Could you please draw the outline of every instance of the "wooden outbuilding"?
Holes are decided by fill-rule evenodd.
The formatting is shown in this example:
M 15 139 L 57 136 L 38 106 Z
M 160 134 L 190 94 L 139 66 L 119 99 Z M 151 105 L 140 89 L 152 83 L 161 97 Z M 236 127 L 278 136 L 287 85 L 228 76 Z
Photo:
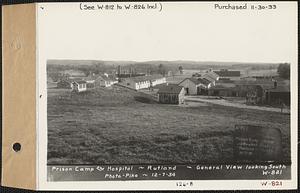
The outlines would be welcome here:
M 82 81 L 83 80 L 79 81 L 73 81 L 72 84 L 72 91 L 79 92 L 83 92 L 87 90 L 87 85 L 86 81 Z
M 290 90 L 289 86 L 276 86 L 275 88 L 267 89 L 265 91 L 265 102 L 266 104 L 275 105 L 280 105 L 290 106 Z
M 188 95 L 203 95 L 207 93 L 207 89 L 211 86 L 211 82 L 205 79 L 199 78 L 186 78 L 177 85 L 181 86 L 185 88 L 185 94 Z
M 185 92 L 184 87 L 174 84 L 169 84 L 162 86 L 158 91 L 158 98 L 160 103 L 167 104 L 183 104 L 184 102 L 184 98 Z

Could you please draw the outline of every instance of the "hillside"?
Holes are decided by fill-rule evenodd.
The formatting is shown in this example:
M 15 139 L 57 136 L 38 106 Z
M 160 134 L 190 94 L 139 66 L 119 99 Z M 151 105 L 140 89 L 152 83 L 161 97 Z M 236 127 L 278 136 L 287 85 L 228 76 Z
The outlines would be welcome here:
M 161 64 L 167 67 L 175 68 L 173 67 L 181 66 L 185 69 L 193 69 L 201 67 L 205 67 L 207 68 L 211 67 L 218 68 L 226 67 L 235 68 L 247 67 L 251 66 L 262 67 L 270 66 L 277 67 L 278 63 L 251 63 L 243 62 L 245 63 L 237 62 L 229 62 L 207 61 L 193 61 L 185 60 L 165 61 L 161 60 L 145 61 L 141 62 L 133 61 L 115 61 L 93 60 L 48 60 L 47 63 L 49 65 L 105 65 L 109 66 L 111 65 L 116 66 L 118 65 L 123 66 L 132 65 L 136 67 L 138 66 L 151 65 L 157 66 Z

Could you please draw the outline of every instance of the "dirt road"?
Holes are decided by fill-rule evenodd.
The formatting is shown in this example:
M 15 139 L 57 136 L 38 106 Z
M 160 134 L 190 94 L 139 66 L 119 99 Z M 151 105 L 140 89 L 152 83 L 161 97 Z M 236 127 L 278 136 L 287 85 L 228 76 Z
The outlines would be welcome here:
M 238 108 L 251 109 L 259 110 L 263 111 L 280 112 L 281 112 L 281 110 L 280 108 L 270 107 L 252 106 L 244 104 L 231 102 L 226 100 L 227 99 L 212 99 L 204 98 L 197 96 L 185 96 L 185 99 L 188 103 L 189 101 L 194 102 L 198 102 L 215 104 L 220 105 L 234 107 Z M 288 114 L 290 113 L 290 109 L 284 108 L 282 111 L 282 113 Z

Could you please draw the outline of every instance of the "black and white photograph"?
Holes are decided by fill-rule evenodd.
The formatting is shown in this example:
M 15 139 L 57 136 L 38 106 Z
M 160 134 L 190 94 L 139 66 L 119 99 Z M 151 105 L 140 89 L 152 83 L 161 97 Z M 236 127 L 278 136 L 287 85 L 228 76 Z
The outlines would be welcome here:
M 281 180 L 292 180 L 292 134 L 297 133 L 297 127 L 292 126 L 293 110 L 292 101 L 297 94 L 293 89 L 297 83 L 297 59 L 296 6 L 292 3 L 264 2 L 222 2 L 218 3 L 180 2 L 149 2 L 107 3 L 75 3 L 63 6 L 48 5 L 40 12 L 42 21 L 56 21 L 45 24 L 40 21 L 41 41 L 45 69 L 47 129 L 47 182 L 80 181 L 177 180 L 177 186 L 193 186 L 193 180 L 278 180 L 276 186 L 280 186 Z M 43 11 L 48 11 L 49 16 L 43 15 Z
M 243 127 L 260 126 L 262 131 L 269 129 L 275 129 L 269 133 L 270 137 L 279 131 L 280 149 L 276 158 L 281 161 L 290 161 L 290 63 L 238 63 L 179 61 L 147 61 L 143 62 L 129 61 L 89 61 L 49 60 L 47 64 L 48 120 L 48 164 L 136 164 L 199 163 L 204 162 L 213 163 L 243 161 L 234 156 L 234 144 L 232 136 L 238 126 L 243 124 Z M 254 155 L 248 157 L 258 161 L 262 160 L 266 154 Z M 270 144 L 270 149 L 275 148 Z

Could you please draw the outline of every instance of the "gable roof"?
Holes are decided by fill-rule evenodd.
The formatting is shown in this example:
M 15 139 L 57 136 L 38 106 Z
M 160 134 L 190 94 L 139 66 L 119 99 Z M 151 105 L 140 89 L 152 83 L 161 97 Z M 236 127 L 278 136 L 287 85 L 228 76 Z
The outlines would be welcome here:
M 206 74 L 205 73 L 202 77 L 204 78 L 202 79 L 205 79 L 210 82 L 212 82 L 217 81 L 215 79 Z
M 214 81 L 218 80 L 216 79 L 218 78 L 213 75 L 213 74 L 207 73 L 203 75 L 204 79 L 205 77 L 213 80 Z M 219 76 L 218 75 L 218 77 L 219 77 Z
M 202 84 L 208 86 L 211 82 L 208 80 L 204 78 L 198 78 L 198 81 Z
M 167 84 L 169 85 L 165 85 L 161 87 L 158 91 L 158 94 L 178 94 L 182 91 L 183 87 L 176 84 Z
M 116 81 L 117 80 L 114 76 L 110 75 L 108 75 L 108 77 L 104 75 L 98 75 L 96 79 L 95 80 L 99 79 L 97 80 L 107 81 Z
M 240 71 L 233 71 L 225 70 L 222 70 L 218 71 L 214 71 L 215 73 L 222 77 L 240 77 Z
M 179 83 L 180 84 L 185 81 L 188 80 L 189 80 L 195 84 L 196 85 L 200 84 L 201 83 L 198 79 L 194 78 L 186 78 Z
M 194 77 L 201 77 L 203 75 L 201 73 L 197 72 L 192 75 Z
M 79 81 L 74 81 L 71 83 L 82 84 L 86 84 L 86 81 L 81 80 Z
M 217 79 L 219 78 L 219 75 L 213 71 L 208 72 L 209 75 L 214 78 Z

